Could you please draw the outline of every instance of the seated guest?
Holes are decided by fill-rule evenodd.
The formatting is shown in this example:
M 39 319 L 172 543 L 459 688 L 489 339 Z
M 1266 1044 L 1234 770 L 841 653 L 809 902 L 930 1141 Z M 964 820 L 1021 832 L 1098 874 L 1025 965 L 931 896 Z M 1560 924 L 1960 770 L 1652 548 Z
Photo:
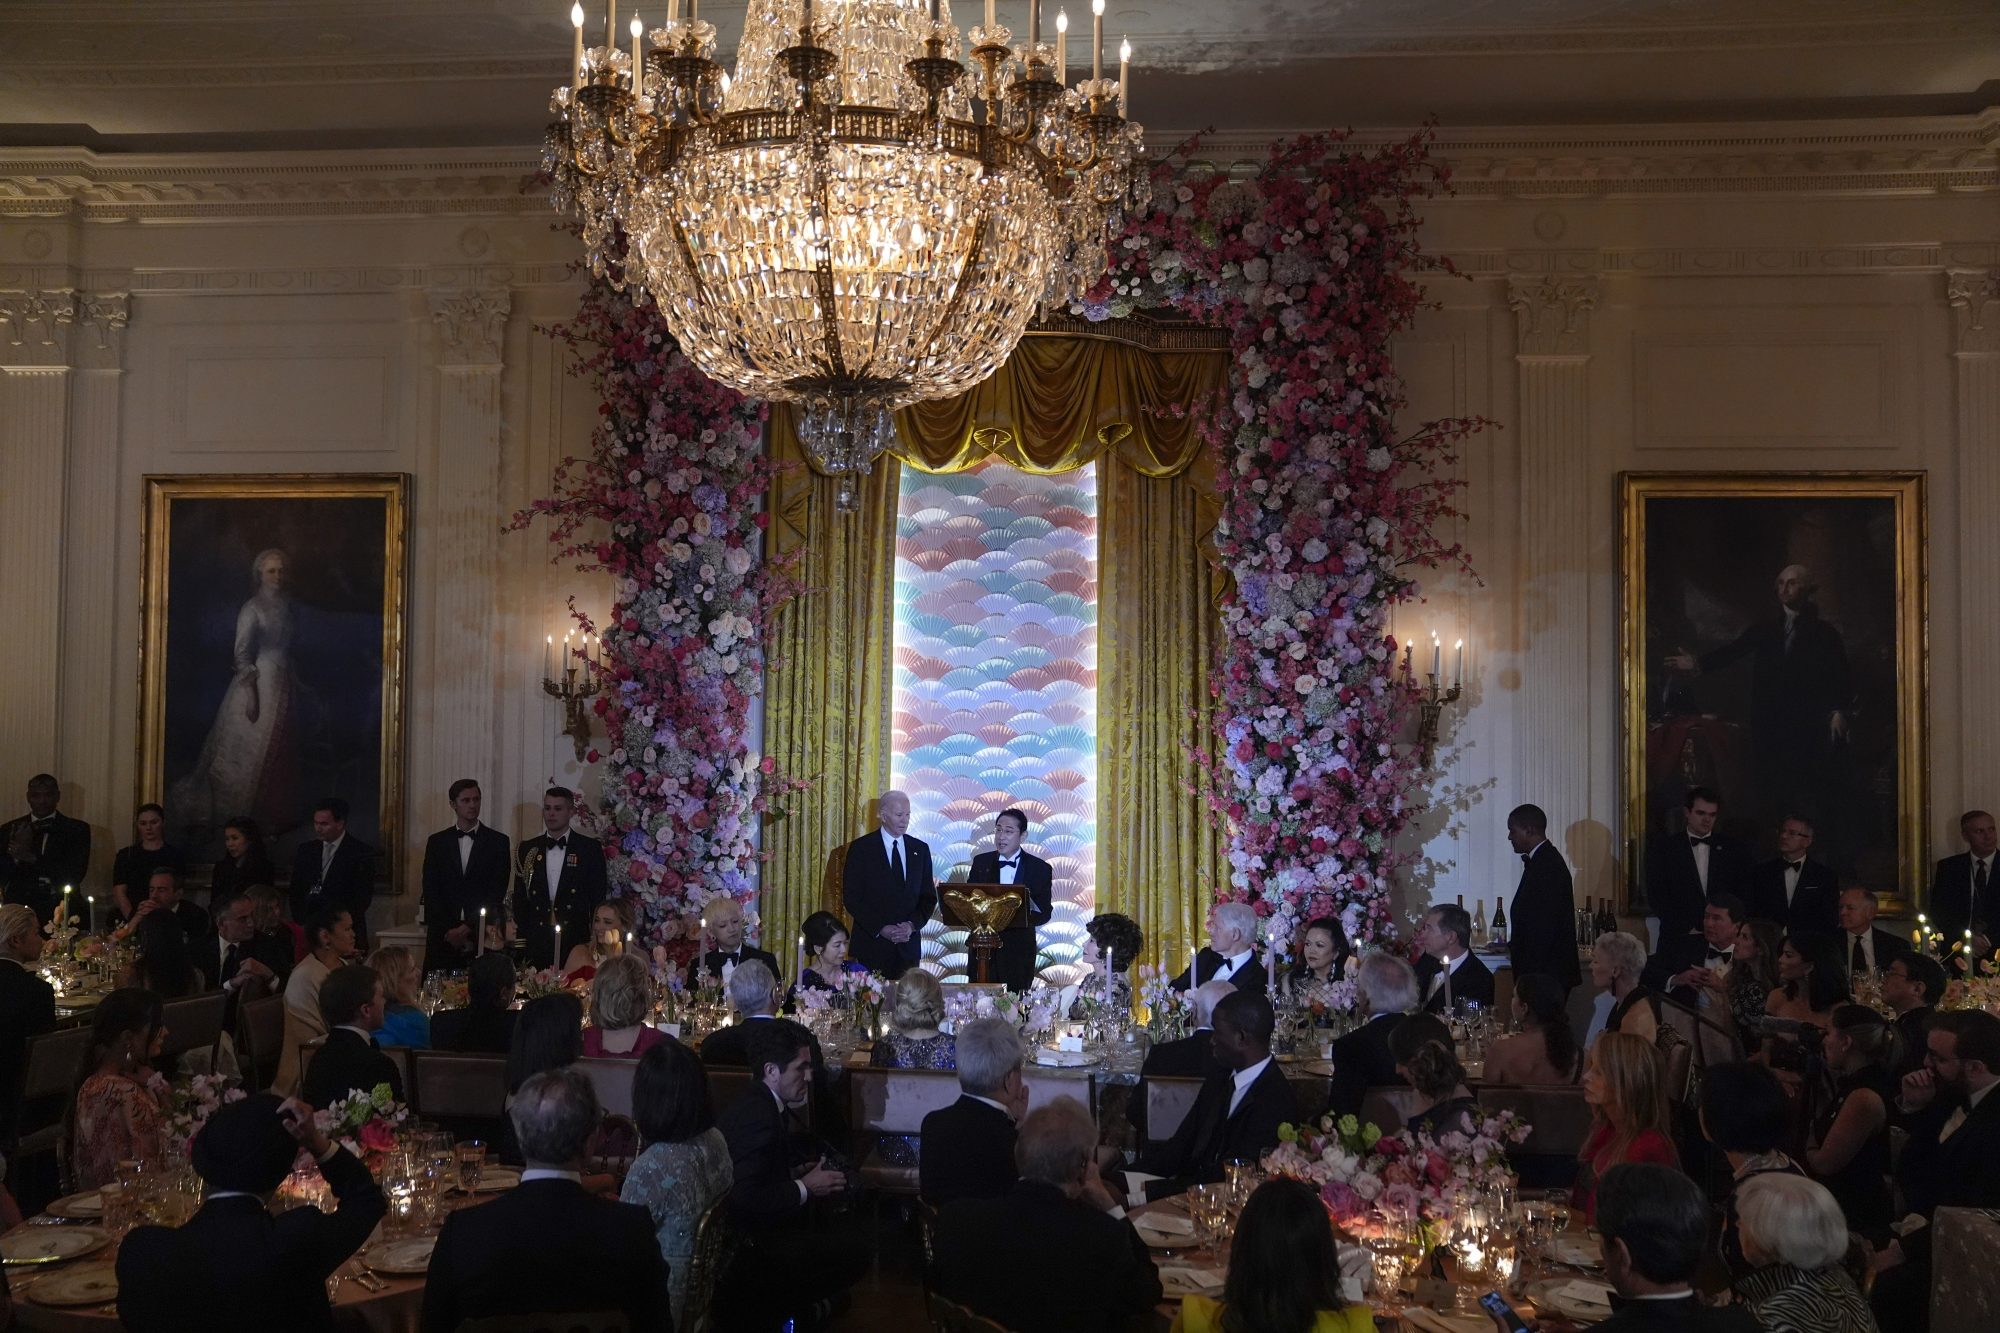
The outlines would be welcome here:
M 1625 1163 L 1609 1168 L 1598 1189 L 1597 1227 L 1605 1277 L 1620 1298 L 1610 1317 L 1594 1325 L 1592 1333 L 1759 1333 L 1756 1318 L 1741 1306 L 1706 1307 L 1691 1286 L 1703 1257 L 1710 1224 L 1710 1209 L 1697 1184 L 1675 1168 L 1649 1163 Z
M 1221 1303 L 1197 1293 L 1184 1296 L 1170 1333 L 1234 1333 L 1238 1330 L 1284 1330 L 1291 1333 L 1372 1333 L 1375 1326 L 1370 1306 L 1348 1301 L 1343 1291 L 1343 1271 L 1326 1208 L 1309 1184 L 1286 1178 L 1274 1178 L 1259 1184 L 1244 1207 L 1234 1233 Z
M 812 1055 L 814 1092 L 825 1092 L 825 1064 L 818 1040 L 802 1025 L 776 1016 L 778 989 L 775 974 L 762 963 L 753 960 L 733 970 L 726 990 L 739 1021 L 712 1034 L 702 1041 L 699 1053 L 704 1064 L 710 1068 L 745 1067 L 749 1065 L 748 1044 L 751 1036 L 763 1022 L 777 1022 L 794 1030 L 808 1045 Z
M 693 1052 L 675 1040 L 667 1040 L 652 1047 L 640 1058 L 633 1081 L 633 1115 L 644 1145 L 625 1178 L 619 1194 L 624 1202 L 645 1207 L 651 1217 L 659 1248 L 668 1268 L 673 1321 L 681 1327 L 696 1231 L 706 1211 L 726 1195 L 734 1178 L 727 1144 L 713 1122 L 706 1071 Z
M 169 915 L 156 914 L 135 919 L 132 923 L 136 950 L 121 984 L 151 990 L 165 1000 L 183 999 L 203 990 L 204 978 L 194 965 L 193 954 L 180 924 Z
M 1013 1152 L 1019 1168 L 1019 1181 L 998 1196 L 958 1198 L 940 1211 L 933 1234 L 932 1286 L 936 1291 L 1007 1328 L 1050 1333 L 1098 1333 L 1138 1325 L 1162 1298 L 1161 1281 L 1145 1245 L 1105 1188 L 1094 1163 L 1097 1128 L 1081 1102 L 1063 1096 L 1026 1116 Z
M 1733 1283 L 1736 1296 L 1754 1315 L 1766 1333 L 1877 1333 L 1876 1321 L 1867 1299 L 1844 1264 L 1850 1245 L 1849 1224 L 1833 1194 L 1819 1184 L 1799 1176 L 1771 1172 L 1744 1184 L 1735 1195 L 1743 1248 L 1753 1270 Z
M 431 1041 L 434 1049 L 465 1053 L 508 1054 L 518 1015 L 512 1008 L 518 981 L 508 955 L 496 951 L 475 957 L 468 971 L 466 1008 L 439 1011 L 431 1020 Z
M 1761 1021 L 1765 1016 L 1765 1005 L 1770 992 L 1777 987 L 1776 961 L 1782 945 L 1783 934 L 1779 926 L 1770 921 L 1749 920 L 1739 926 L 1731 964 L 1726 977 L 1725 994 L 1730 1018 L 1746 1051 L 1755 1053 L 1762 1045 Z
M 816 911 L 806 918 L 801 929 L 807 961 L 797 982 L 797 987 L 834 991 L 836 1007 L 848 1007 L 848 995 L 836 989 L 847 972 L 864 970 L 848 960 L 849 935 L 846 926 L 832 912 Z
M 302 961 L 312 951 L 303 923 L 288 918 L 285 898 L 267 882 L 253 885 L 246 891 L 255 906 L 257 929 L 260 935 L 269 935 L 282 939 L 291 946 L 294 965 Z
M 24 904 L 0 904 L 0 1154 L 11 1152 L 17 1139 L 28 1039 L 54 1029 L 56 1019 L 54 988 L 35 972 L 45 948 L 35 911 Z
M 116 852 L 112 874 L 112 924 L 131 919 L 136 915 L 139 904 L 149 897 L 151 878 L 155 870 L 168 869 L 177 880 L 188 870 L 185 854 L 165 841 L 165 810 L 155 802 L 138 806 L 134 822 L 135 842 Z
M 154 1159 L 164 1152 L 169 1104 L 166 1084 L 152 1068 L 166 1035 L 160 998 L 146 990 L 126 988 L 112 991 L 98 1006 L 92 1020 L 92 1039 L 71 1108 L 69 1163 L 80 1189 L 95 1189 L 115 1179 L 120 1161 Z
M 422 982 L 421 970 L 417 957 L 401 946 L 381 946 L 370 955 L 368 963 L 382 980 L 387 1004 L 380 1025 L 372 1035 L 379 1044 L 429 1050 L 431 1043 L 430 1020 L 418 1003 Z
M 742 905 L 733 898 L 724 897 L 713 900 L 707 905 L 702 919 L 713 946 L 702 956 L 701 969 L 717 978 L 722 978 L 725 969 L 739 966 L 748 961 L 759 961 L 776 977 L 779 971 L 776 956 L 745 942 L 746 926 Z
M 1911 943 L 1900 935 L 1878 928 L 1875 923 L 1879 910 L 1878 900 L 1872 891 L 1855 885 L 1841 891 L 1839 902 L 1840 933 L 1838 943 L 1848 976 L 1850 991 L 1856 978 L 1879 973 L 1894 959 L 1912 951 Z
M 454 1333 L 466 1320 L 499 1315 L 621 1312 L 632 1330 L 672 1328 L 668 1270 L 646 1209 L 594 1195 L 580 1183 L 586 1148 L 602 1116 L 592 1083 L 581 1070 L 563 1069 L 540 1073 L 521 1086 L 508 1113 L 526 1165 L 519 1185 L 485 1204 L 452 1212 L 440 1230 L 424 1287 L 421 1324 L 426 1333 Z
M 1775 964 L 1780 984 L 1766 999 L 1766 1016 L 1811 1023 L 1824 1029 L 1830 1026 L 1833 1008 L 1852 999 L 1841 949 L 1835 941 L 1824 936 L 1786 937 Z
M 1240 990 L 1262 993 L 1268 989 L 1268 975 L 1256 953 L 1257 913 L 1248 903 L 1225 902 L 1217 905 L 1209 919 L 1209 944 L 1198 953 L 1191 973 L 1186 969 L 1169 983 L 1172 989 L 1183 991 L 1212 980 L 1228 980 Z
M 1777 1075 L 1765 1064 L 1747 1061 L 1713 1065 L 1703 1080 L 1697 1119 L 1704 1136 L 1725 1158 L 1732 1172 L 1731 1193 L 1722 1200 L 1719 1233 L 1719 1254 L 1733 1277 L 1748 1272 L 1737 1227 L 1734 1192 L 1751 1179 L 1767 1174 L 1804 1175 L 1802 1168 L 1783 1150 L 1791 1137 L 1791 1100 Z
M 1390 1035 L 1390 1049 L 1397 1062 L 1397 1072 L 1421 1098 L 1422 1106 L 1408 1118 L 1406 1129 L 1413 1134 L 1426 1134 L 1435 1139 L 1450 1134 L 1472 1135 L 1480 1118 L 1478 1106 L 1465 1084 L 1466 1072 L 1458 1061 L 1449 1028 L 1433 1014 L 1408 1014 Z
M 566 981 L 593 980 L 606 959 L 622 954 L 635 927 L 629 899 L 620 897 L 603 900 L 592 910 L 590 938 L 574 942 L 562 964 L 562 975 Z
M 1138 1171 L 1160 1178 L 1145 1182 L 1145 1198 L 1155 1199 L 1181 1193 L 1195 1184 L 1222 1180 L 1224 1164 L 1234 1159 L 1257 1160 L 1277 1144 L 1280 1126 L 1299 1123 L 1296 1095 L 1269 1051 L 1275 1021 L 1271 1005 L 1261 992 L 1239 992 L 1223 999 L 1215 1006 L 1213 1048 L 1220 1070 L 1205 1082 L 1186 1118 L 1171 1139 L 1148 1148 L 1139 1158 Z
M 275 883 L 276 873 L 266 850 L 261 830 L 255 820 L 245 817 L 230 820 L 223 828 L 223 856 L 211 869 L 208 906 L 212 914 L 233 895 L 256 886 L 269 886 Z
M 1740 925 L 1748 919 L 1747 909 L 1733 893 L 1711 893 L 1704 903 L 1700 933 L 1662 940 L 1659 951 L 1649 960 L 1642 975 L 1643 984 L 1657 992 L 1669 994 L 1681 1002 L 1706 1009 L 1715 1007 L 1726 993 L 1728 972 L 1731 968 Z
M 1889 1185 L 1891 1109 L 1900 1083 L 1898 1041 L 1893 1027 L 1875 1010 L 1861 1004 L 1837 1005 L 1822 1048 L 1827 1070 L 1835 1078 L 1834 1095 L 1811 1126 L 1803 1164 L 1832 1194 L 1851 1229 L 1872 1240 L 1886 1240 L 1893 1212 Z
M 188 1156 L 207 1189 L 207 1201 L 179 1228 L 146 1225 L 135 1228 L 120 1245 L 117 1260 L 119 1317 L 123 1327 L 143 1333 L 262 1333 L 266 1330 L 332 1330 L 326 1280 L 362 1247 L 387 1210 L 386 1199 L 362 1163 L 318 1128 L 310 1106 L 261 1092 L 214 1110 L 195 1138 Z M 272 1213 L 270 1200 L 291 1171 L 301 1146 L 314 1157 L 339 1206 L 331 1213 L 310 1207 Z
M 1340 920 L 1334 916 L 1316 918 L 1309 922 L 1302 936 L 1299 962 L 1280 977 L 1280 993 L 1320 1007 L 1319 1023 L 1332 1023 L 1331 986 L 1345 979 L 1353 952 Z
M 1081 961 L 1090 973 L 1078 984 L 1079 1000 L 1086 987 L 1096 998 L 1103 999 L 1108 975 L 1111 1009 L 1118 1014 L 1129 1013 L 1132 1001 L 1130 971 L 1144 947 L 1144 933 L 1134 919 L 1119 913 L 1100 913 L 1085 922 L 1086 940 Z M 1082 1017 L 1080 1004 L 1072 1002 L 1072 1017 Z
M 146 883 L 144 896 L 128 919 L 113 932 L 113 938 L 122 940 L 133 936 L 141 924 L 156 915 L 173 920 L 180 928 L 184 941 L 190 948 L 213 933 L 207 912 L 184 898 L 180 873 L 170 868 L 162 867 L 152 871 Z
M 993 1198 L 1009 1192 L 1017 1177 L 1014 1156 L 1017 1124 L 1026 1110 L 1027 1094 L 1022 1075 L 1027 1050 L 1017 1029 L 1005 1020 L 995 1018 L 970 1021 L 958 1030 L 957 1071 L 961 1094 L 955 1103 L 928 1113 L 922 1122 L 919 1143 L 920 1198 L 935 1209 L 960 1198 Z
M 1593 947 L 1589 978 L 1594 986 L 1611 994 L 1614 1001 L 1603 1031 L 1625 1033 L 1657 1046 L 1671 1041 L 1671 1028 L 1660 1020 L 1660 993 L 1640 982 L 1646 965 L 1645 947 L 1634 935 L 1617 930 L 1599 936 Z
M 1912 951 L 1890 961 L 1883 969 L 1880 990 L 1882 1001 L 1895 1013 L 1894 1023 L 1899 1039 L 1899 1061 L 1896 1072 L 1899 1078 L 1922 1067 L 1927 1049 L 1927 1032 L 1946 987 L 1945 970 L 1933 956 Z
M 581 1002 L 574 994 L 564 991 L 536 997 L 528 1001 L 519 1012 L 508 1054 L 506 1081 L 510 1095 L 536 1074 L 567 1067 L 583 1057 L 582 1028 L 583 1011 Z
M 1457 904 L 1440 904 L 1428 909 L 1417 932 L 1417 942 L 1423 953 L 1416 966 L 1417 981 L 1424 994 L 1423 1011 L 1438 1014 L 1469 1003 L 1492 1005 L 1495 997 L 1494 979 L 1486 965 L 1470 953 L 1472 926 L 1469 914 Z
M 1592 1049 L 1583 1081 L 1584 1099 L 1593 1109 L 1593 1125 L 1579 1156 L 1579 1169 L 1571 1200 L 1589 1221 L 1596 1215 L 1597 1182 L 1614 1166 L 1629 1162 L 1677 1165 L 1678 1158 L 1672 1142 L 1669 1105 L 1663 1084 L 1661 1056 L 1649 1042 L 1626 1033 L 1606 1031 Z
M 890 1029 L 875 1043 L 870 1059 L 873 1067 L 888 1068 L 950 1070 L 955 1069 L 955 1045 L 952 1037 L 939 1031 L 944 1014 L 943 992 L 936 976 L 919 967 L 910 969 L 897 982 Z
M 319 1000 L 320 984 L 356 950 L 350 912 L 345 908 L 321 902 L 308 914 L 307 929 L 313 952 L 295 965 L 284 990 L 285 1023 L 280 1063 L 272 1090 L 285 1097 L 298 1092 L 303 1048 L 327 1034 Z
M 227 991 L 224 1031 L 232 1031 L 237 1007 L 243 999 L 257 999 L 281 992 L 295 964 L 288 939 L 258 932 L 255 905 L 248 892 L 232 890 L 213 896 L 215 934 L 197 951 L 196 964 L 213 987 Z
M 1147 1079 L 1152 1078 L 1204 1078 L 1216 1071 L 1212 1048 L 1212 1015 L 1215 1004 L 1235 990 L 1229 982 L 1208 982 L 1189 993 L 1189 1023 L 1193 1026 L 1189 1035 L 1149 1047 L 1142 1063 L 1139 1082 L 1127 1104 L 1127 1114 L 1140 1143 L 1146 1140 Z
M 1567 990 L 1552 977 L 1537 973 L 1518 978 L 1511 1002 L 1512 1016 L 1521 1031 L 1498 1039 L 1489 1046 L 1484 1064 L 1484 1082 L 1497 1085 L 1572 1084 L 1580 1079 L 1583 1057 L 1567 1014 Z
M 1363 956 L 1357 976 L 1359 1010 L 1370 1015 L 1366 1023 L 1335 1040 L 1330 1053 L 1334 1069 L 1330 1091 L 1329 1110 L 1337 1115 L 1358 1114 L 1368 1088 L 1402 1084 L 1389 1045 L 1389 1036 L 1404 1015 L 1418 1009 L 1422 997 L 1413 970 L 1401 958 L 1380 951 Z
M 590 1022 L 582 1034 L 584 1056 L 591 1058 L 638 1058 L 653 1046 L 668 1039 L 665 1033 L 646 1024 L 654 1003 L 653 985 L 647 963 L 636 954 L 621 954 L 607 960 L 597 971 L 591 985 Z
M 311 1056 L 302 1081 L 301 1097 L 310 1105 L 323 1109 L 339 1099 L 371 1095 L 375 1088 L 386 1084 L 395 1100 L 403 1100 L 403 1087 L 396 1063 L 383 1053 L 373 1033 L 381 1027 L 387 1003 L 382 980 L 372 967 L 354 963 L 335 970 L 320 987 L 319 1002 L 327 1034 L 322 1046 Z

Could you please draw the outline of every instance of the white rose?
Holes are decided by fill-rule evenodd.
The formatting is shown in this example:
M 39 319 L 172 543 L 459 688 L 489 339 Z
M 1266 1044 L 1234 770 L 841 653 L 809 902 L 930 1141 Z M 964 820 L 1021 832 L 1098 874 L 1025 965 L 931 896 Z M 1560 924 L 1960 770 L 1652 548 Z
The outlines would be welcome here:
M 1301 695 L 1308 695 L 1319 686 L 1319 682 L 1315 676 L 1308 674 L 1297 677 L 1294 688 Z

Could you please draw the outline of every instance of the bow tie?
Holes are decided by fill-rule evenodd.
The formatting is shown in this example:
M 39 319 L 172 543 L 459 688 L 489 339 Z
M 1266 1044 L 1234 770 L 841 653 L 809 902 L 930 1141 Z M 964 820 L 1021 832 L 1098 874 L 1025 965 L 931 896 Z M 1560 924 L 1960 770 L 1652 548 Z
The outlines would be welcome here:
M 567 844 L 567 835 L 562 835 L 551 840 L 550 845 L 551 849 L 565 849 Z
M 1531 862 L 1533 854 L 1532 852 L 1528 853 L 1520 853 L 1520 858 L 1524 864 Z
M 456 837 L 463 839 L 469 839 L 475 837 L 475 831 L 459 831 Z
M 1019 857 L 1009 859 L 999 860 L 998 865 L 1002 867 L 1017 867 Z
M 1805 862 L 1801 860 L 1799 861 L 1789 861 L 1785 863 L 1785 869 L 1789 871 L 1801 871 Z
M 55 816 L 41 818 L 31 818 L 31 827 L 38 832 L 51 828 L 55 821 Z
M 1712 946 L 1707 949 L 1707 959 L 1711 961 L 1719 959 L 1727 961 L 1733 959 L 1733 948 L 1719 949 Z
M 1691 846 L 1703 846 L 1712 844 L 1712 837 L 1706 836 L 1699 836 L 1689 835 L 1689 842 Z

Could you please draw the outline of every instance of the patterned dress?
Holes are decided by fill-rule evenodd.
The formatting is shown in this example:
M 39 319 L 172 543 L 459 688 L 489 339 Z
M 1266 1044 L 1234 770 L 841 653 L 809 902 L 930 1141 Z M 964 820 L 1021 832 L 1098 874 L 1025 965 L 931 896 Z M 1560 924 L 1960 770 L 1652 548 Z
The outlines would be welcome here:
M 912 1038 L 892 1029 L 874 1044 L 871 1057 L 871 1066 L 881 1068 L 955 1071 L 955 1039 L 952 1035 L 938 1034 L 923 1038 Z
M 120 1161 L 160 1157 L 165 1147 L 165 1114 L 162 1097 L 143 1083 L 122 1074 L 94 1073 L 77 1092 L 72 1149 L 73 1169 L 79 1189 L 95 1189 L 115 1180 Z
M 728 1148 L 720 1129 L 711 1128 L 684 1142 L 651 1144 L 638 1156 L 624 1182 L 620 1200 L 646 1207 L 651 1214 L 661 1251 L 669 1267 L 670 1297 L 675 1326 L 682 1327 L 696 1230 L 704 1213 L 731 1188 L 734 1173 Z
M 1766 1333 L 1879 1333 L 1870 1304 L 1844 1269 L 1834 1266 L 1809 1271 L 1782 1264 L 1760 1268 L 1737 1282 L 1736 1294 L 1747 1303 Z

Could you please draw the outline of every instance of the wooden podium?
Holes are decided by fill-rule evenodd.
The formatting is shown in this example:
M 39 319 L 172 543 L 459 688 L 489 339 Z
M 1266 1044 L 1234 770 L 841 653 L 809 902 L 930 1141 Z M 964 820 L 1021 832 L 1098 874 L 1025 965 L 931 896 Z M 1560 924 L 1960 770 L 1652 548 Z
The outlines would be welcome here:
M 947 924 L 969 932 L 968 951 L 971 978 L 974 983 L 992 983 L 993 957 L 1002 944 L 1000 932 L 1014 922 L 1027 900 L 1025 887 L 1017 885 L 983 884 L 946 882 L 939 890 Z

